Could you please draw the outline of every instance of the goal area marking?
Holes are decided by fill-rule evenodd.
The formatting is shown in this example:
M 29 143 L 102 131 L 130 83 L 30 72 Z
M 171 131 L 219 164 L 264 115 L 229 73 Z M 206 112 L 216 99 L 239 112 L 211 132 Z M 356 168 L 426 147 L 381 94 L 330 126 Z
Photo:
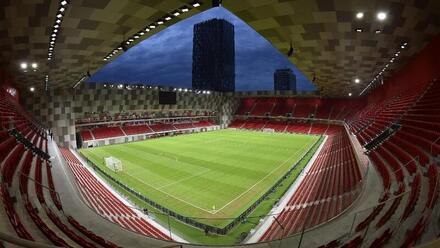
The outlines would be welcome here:
M 104 163 L 107 167 L 108 168 L 116 173 L 124 171 L 123 170 L 122 164 L 121 160 L 118 159 L 112 156 L 108 157 L 104 157 Z

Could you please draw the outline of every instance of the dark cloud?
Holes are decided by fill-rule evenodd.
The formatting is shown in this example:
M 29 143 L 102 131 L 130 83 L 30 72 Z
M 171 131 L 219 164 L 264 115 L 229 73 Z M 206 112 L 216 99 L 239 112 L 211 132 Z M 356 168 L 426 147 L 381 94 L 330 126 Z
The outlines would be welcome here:
M 259 90 L 273 90 L 273 72 L 279 68 L 291 68 L 297 76 L 298 85 L 300 90 L 313 90 L 314 86 L 289 60 L 249 26 L 224 8 L 214 8 L 182 21 L 150 37 L 121 55 L 92 76 L 90 81 L 99 82 L 141 82 L 159 85 L 165 85 L 190 88 L 192 76 L 192 49 L 193 25 L 199 22 L 213 18 L 223 18 L 234 24 L 235 30 L 236 62 L 236 89 L 240 91 Z

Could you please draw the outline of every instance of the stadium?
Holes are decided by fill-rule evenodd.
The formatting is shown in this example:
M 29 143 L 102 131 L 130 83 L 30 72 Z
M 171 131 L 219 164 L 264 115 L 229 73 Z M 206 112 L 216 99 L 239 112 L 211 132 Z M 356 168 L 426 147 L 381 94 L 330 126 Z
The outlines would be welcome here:
M 440 2 L 436 0 L 172 0 L 157 1 L 118 0 L 0 0 L 0 247 L 280 247 L 337 248 L 378 247 L 440 247 L 439 167 L 440 161 Z M 239 77 L 234 40 L 234 26 L 225 20 L 215 19 L 194 24 L 194 29 L 192 71 L 192 88 L 165 84 L 121 82 L 115 78 L 105 82 L 94 81 L 94 75 L 154 37 L 196 16 L 219 8 L 232 13 L 266 41 L 313 84 L 314 90 L 306 91 L 291 86 L 292 70 L 286 68 L 269 72 L 274 81 L 274 90 L 238 90 Z M 181 41 L 175 39 L 155 50 L 173 50 Z M 166 66 L 156 73 L 173 73 Z M 132 74 L 128 71 L 111 69 L 118 74 Z M 174 53 L 175 58 L 170 67 L 181 62 Z M 154 64 L 156 60 L 148 60 L 144 64 Z

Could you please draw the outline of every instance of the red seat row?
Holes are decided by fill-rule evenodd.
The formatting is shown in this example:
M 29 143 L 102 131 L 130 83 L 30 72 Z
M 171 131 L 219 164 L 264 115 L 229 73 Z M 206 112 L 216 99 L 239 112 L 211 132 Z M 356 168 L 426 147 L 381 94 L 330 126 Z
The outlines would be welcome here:
M 329 136 L 316 159 L 292 197 L 288 201 L 287 205 L 277 218 L 277 223 L 274 223 L 268 228 L 260 239 L 263 241 L 278 238 L 282 235 L 291 235 L 304 229 L 309 228 L 324 222 L 332 218 L 340 213 L 349 206 L 357 198 L 359 191 L 357 190 L 361 179 L 359 168 L 356 162 L 351 144 L 345 131 L 340 131 L 338 134 Z
M 105 218 L 122 226 L 132 231 L 141 233 L 148 236 L 166 240 L 170 240 L 170 237 L 162 232 L 151 224 L 137 215 L 133 210 L 126 205 L 114 195 L 95 178 L 81 163 L 69 149 L 60 148 L 62 155 L 66 160 L 79 186 L 81 192 L 86 202 L 94 209 Z
M 175 124 L 169 123 L 158 123 L 149 125 L 145 124 L 132 124 L 123 126 L 107 127 L 101 127 L 89 129 L 84 129 L 79 132 L 81 137 L 83 141 L 87 141 L 97 139 L 111 138 L 124 136 L 127 135 L 145 134 L 149 133 L 160 132 L 175 130 L 180 130 L 193 128 L 197 128 L 208 127 L 214 125 L 211 121 L 201 121 L 186 123 L 179 123 Z

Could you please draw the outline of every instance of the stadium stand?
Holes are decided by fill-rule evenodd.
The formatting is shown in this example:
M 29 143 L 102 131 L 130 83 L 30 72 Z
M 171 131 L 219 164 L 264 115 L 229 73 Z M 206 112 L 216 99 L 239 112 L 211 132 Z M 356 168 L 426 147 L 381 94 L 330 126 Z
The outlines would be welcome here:
M 359 192 L 359 183 L 361 180 L 361 175 L 355 160 L 354 153 L 346 132 L 341 130 L 339 133 L 329 136 L 317 158 L 294 194 L 283 211 L 277 218 L 277 223 L 273 223 L 265 233 L 260 240 L 265 241 L 274 239 L 283 235 L 296 233 L 324 222 L 336 216 L 349 206 L 356 199 Z M 313 202 L 320 202 L 317 204 L 307 205 Z
M 100 139 L 104 139 L 120 137 L 131 135 L 148 134 L 152 134 L 161 132 L 165 132 L 182 130 L 214 126 L 216 124 L 214 122 L 206 120 L 198 120 L 194 121 L 188 122 L 164 123 L 144 124 L 139 124 L 127 123 L 122 126 L 108 126 L 102 125 L 96 128 L 92 127 L 83 128 L 79 133 L 83 141 L 88 141 Z
M 438 0 L 408 1 L 383 0 L 369 1 L 276 0 L 260 1 L 163 1 L 41 1 L 0 1 L 0 43 L 2 48 L 0 65 L 0 247 L 188 247 L 217 245 L 221 246 L 341 248 L 371 247 L 410 248 L 437 239 L 431 247 L 439 247 L 440 237 L 439 179 L 440 153 L 440 29 Z M 186 217 L 171 208 L 160 208 L 149 202 L 144 212 L 153 207 L 148 217 L 127 201 L 136 199 L 119 195 L 95 172 L 99 167 L 88 166 L 75 150 L 81 146 L 85 148 L 195 132 L 227 128 L 253 130 L 239 133 L 274 137 L 294 136 L 268 132 L 316 135 L 325 140 L 310 161 L 298 175 L 299 180 L 288 184 L 283 180 L 295 173 L 297 162 L 283 178 L 253 170 L 249 176 L 271 177 L 279 182 L 258 199 L 260 191 L 255 185 L 248 189 L 256 199 L 244 212 L 234 214 L 233 223 L 227 224 L 231 232 L 221 236 L 206 223 L 226 219 L 219 204 L 200 207 L 205 215 Z M 110 82 L 96 83 L 92 75 L 102 67 L 155 33 L 190 17 L 221 5 L 262 36 L 304 75 L 298 75 L 298 87 L 305 76 L 315 88 L 309 93 L 301 89 L 246 92 L 215 92 L 202 89 L 189 89 Z M 153 190 L 173 185 L 166 190 L 181 189 L 174 184 L 198 176 L 202 177 L 214 172 L 210 170 L 193 173 L 191 160 L 207 164 L 214 161 L 188 157 L 178 158 L 168 154 L 168 143 L 148 158 L 153 162 L 161 156 L 181 173 Z M 164 90 L 176 95 L 174 104 L 165 104 L 156 97 Z M 220 141 L 231 147 L 249 147 L 245 142 L 227 142 L 225 138 Z M 243 175 L 234 175 L 239 200 Z M 195 157 L 206 152 L 201 149 L 188 149 Z M 227 158 L 215 162 L 214 166 L 234 169 L 223 165 Z M 206 187 L 224 185 L 207 179 Z M 263 209 L 271 209 L 267 216 L 258 208 L 263 201 Z M 73 191 L 81 198 L 68 201 Z M 192 192 L 183 196 L 197 198 L 197 192 Z M 277 63 L 269 59 L 264 60 L 272 66 Z M 279 145 L 287 153 L 291 152 L 285 145 Z M 257 85 L 264 79 L 253 77 Z M 276 148 L 267 153 L 277 154 Z M 219 201 L 218 194 L 211 198 Z M 236 229 L 232 224 L 243 225 Z M 165 221 L 159 215 L 169 217 Z
M 439 141 L 440 133 L 436 131 L 438 127 L 438 101 L 433 100 L 440 96 L 440 83 L 435 79 L 426 84 L 419 84 L 414 87 L 389 92 L 389 97 L 379 97 L 370 105 L 362 107 L 356 106 L 345 117 L 350 131 L 356 135 L 360 143 L 365 145 L 375 139 L 392 125 L 397 123 L 400 127 L 395 133 L 381 141 L 368 152 L 370 158 L 382 178 L 383 186 L 383 193 L 376 206 L 371 210 L 370 214 L 360 221 L 356 227 L 357 232 L 362 231 L 374 221 L 377 229 L 385 226 L 399 208 L 403 208 L 401 220 L 403 223 L 412 214 L 421 198 L 422 181 L 427 181 L 428 187 L 421 203 L 424 209 L 430 209 L 438 197 L 438 171 L 437 166 L 428 164 L 439 154 Z M 334 201 L 326 201 L 322 203 L 305 207 L 300 207 L 304 203 L 317 201 L 336 195 L 343 195 L 353 189 L 353 182 L 359 181 L 360 177 L 356 172 L 354 177 L 348 177 L 347 183 L 342 184 L 341 188 L 335 188 L 325 184 L 327 176 L 323 176 L 321 180 L 314 179 L 316 183 L 326 185 L 313 187 L 314 183 L 308 183 L 313 167 L 290 201 L 288 206 L 278 218 L 278 224 L 272 224 L 259 240 L 266 241 L 281 237 L 287 233 L 293 234 L 309 228 L 335 216 L 352 202 L 353 198 L 347 199 L 337 207 L 333 207 Z M 244 119 L 238 117 L 230 126 L 262 131 L 264 127 L 273 129 L 279 132 L 287 132 L 313 134 L 326 134 L 331 125 L 313 122 L 301 123 L 294 119 L 312 115 L 316 109 L 316 118 L 325 119 L 332 115 L 332 108 L 321 106 L 314 110 L 313 104 L 307 107 L 295 104 L 291 107 L 297 110 L 297 115 L 293 114 L 293 119 L 285 121 L 275 121 L 269 118 L 262 120 L 257 120 L 250 117 Z M 371 247 L 382 246 L 389 241 L 392 231 L 388 229 L 372 243 Z M 341 136 L 341 131 L 331 134 L 323 149 L 328 149 L 329 144 L 336 138 Z M 242 99 L 242 102 L 251 102 L 261 108 L 263 101 L 253 98 L 252 100 Z M 423 220 L 414 227 L 412 232 L 416 233 L 422 229 Z M 278 113 L 284 114 L 279 108 L 288 109 L 279 105 L 273 108 Z M 394 197 L 389 203 L 385 204 L 390 197 L 390 192 L 394 188 Z M 349 153 L 342 156 L 342 161 L 350 161 Z M 409 193 L 407 199 L 401 196 L 406 187 Z M 307 194 L 301 193 L 302 188 L 308 185 Z M 331 159 L 327 160 L 329 165 L 336 163 Z M 338 173 L 330 169 L 327 173 Z M 352 247 L 349 243 L 345 243 L 345 247 Z M 419 172 L 423 172 L 426 176 L 422 177 Z M 287 101 L 283 99 L 276 103 Z M 334 180 L 339 182 L 341 178 Z M 322 188 L 327 189 L 323 193 Z M 280 226 L 284 227 L 283 231 Z
M 145 235 L 162 239 L 168 240 L 171 238 L 163 233 L 144 219 L 140 217 L 131 209 L 116 197 L 93 176 L 81 163 L 69 149 L 64 148 L 60 148 L 61 152 L 70 168 L 74 176 L 82 194 L 86 202 L 102 216 L 110 221 L 118 224 L 128 229 Z

